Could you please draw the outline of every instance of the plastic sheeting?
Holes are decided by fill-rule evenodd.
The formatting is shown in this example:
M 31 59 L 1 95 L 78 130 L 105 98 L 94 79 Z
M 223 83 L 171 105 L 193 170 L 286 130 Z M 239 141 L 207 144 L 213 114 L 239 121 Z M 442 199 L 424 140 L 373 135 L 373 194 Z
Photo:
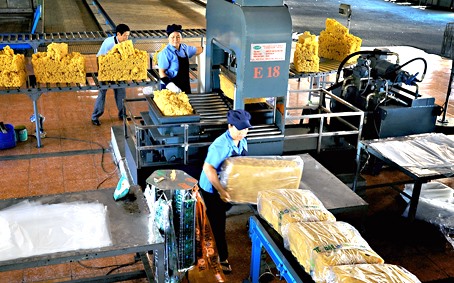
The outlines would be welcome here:
M 312 277 L 315 282 L 323 282 L 326 278 L 326 273 L 330 266 L 350 264 L 383 264 L 384 260 L 372 249 L 366 241 L 354 227 L 348 223 L 339 221 L 335 222 L 328 222 L 298 222 L 290 223 L 282 228 L 282 234 L 284 242 L 284 247 L 291 251 L 297 260 Z
M 452 175 L 454 168 L 454 140 L 451 138 L 443 134 L 424 134 L 422 135 L 416 135 L 404 138 L 399 138 L 387 140 L 382 140 L 370 143 L 369 146 L 379 152 L 384 156 L 402 167 L 411 167 L 414 172 L 422 174 L 445 173 L 447 168 Z
M 0 211 L 0 261 L 19 258 L 66 251 L 83 249 L 98 248 L 111 245 L 111 241 L 110 232 L 108 224 L 107 207 L 99 203 L 84 203 L 80 202 L 51 204 L 44 204 L 37 202 L 24 201 Z
M 326 283 L 335 283 L 339 282 L 346 283 L 371 283 L 376 282 L 399 283 L 420 283 L 421 281 L 414 275 L 402 267 L 390 264 L 358 264 L 354 265 L 343 265 L 330 267 L 327 276 Z
M 454 190 L 451 188 L 439 182 L 431 182 L 429 183 L 422 184 L 421 192 L 416 213 L 415 218 L 432 224 L 438 226 L 443 234 L 450 244 L 454 247 Z M 405 184 L 404 192 L 411 196 L 413 191 L 413 184 Z M 404 218 L 408 216 L 409 204 L 403 214 Z M 406 196 L 402 195 L 405 201 L 409 202 L 409 200 Z
M 302 176 L 304 163 L 300 156 L 236 156 L 227 158 L 222 165 L 219 175 L 221 184 L 229 191 L 231 202 L 238 203 L 246 203 L 257 204 L 258 191 L 272 189 L 298 189 Z
M 297 190 L 276 189 L 272 190 L 264 190 L 259 192 L 258 195 L 257 209 L 260 216 L 266 220 L 280 235 L 281 233 L 281 228 L 289 223 L 300 222 L 336 221 L 335 216 L 325 208 L 321 201 L 316 197 L 312 191 L 308 190 Z

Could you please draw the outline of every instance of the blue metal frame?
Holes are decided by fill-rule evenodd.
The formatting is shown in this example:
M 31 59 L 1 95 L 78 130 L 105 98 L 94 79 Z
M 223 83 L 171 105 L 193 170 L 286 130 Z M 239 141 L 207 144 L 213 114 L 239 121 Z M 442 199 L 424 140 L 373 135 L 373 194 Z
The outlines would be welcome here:
M 304 282 L 301 276 L 301 271 L 297 272 L 291 265 L 277 245 L 266 231 L 262 224 L 259 221 L 257 217 L 251 216 L 249 220 L 249 233 L 252 243 L 250 275 L 251 283 L 259 282 L 261 254 L 262 247 L 266 250 L 275 264 L 282 278 L 283 278 L 289 283 L 293 282 L 298 283 Z M 306 280 L 306 282 L 315 282 L 312 280 Z
M 38 5 L 35 11 L 34 16 L 33 24 L 32 26 L 31 33 L 34 34 L 36 30 L 37 26 L 38 23 L 41 17 L 42 11 L 42 6 L 40 5 Z

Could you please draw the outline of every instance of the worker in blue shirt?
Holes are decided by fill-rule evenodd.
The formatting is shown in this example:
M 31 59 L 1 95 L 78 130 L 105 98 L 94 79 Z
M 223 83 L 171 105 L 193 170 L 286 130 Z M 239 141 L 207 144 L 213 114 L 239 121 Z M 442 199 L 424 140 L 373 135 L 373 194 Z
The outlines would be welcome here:
M 191 93 L 189 70 L 189 59 L 195 55 L 199 55 L 204 51 L 202 46 L 195 47 L 182 43 L 182 26 L 180 25 L 173 24 L 167 26 L 166 32 L 168 36 L 168 44 L 158 55 L 158 60 L 159 74 L 161 81 L 161 89 L 167 88 L 171 91 L 178 93 L 183 91 L 187 94 Z
M 218 251 L 222 268 L 225 273 L 230 273 L 232 270 L 228 260 L 228 251 L 225 232 L 226 226 L 226 213 L 231 207 L 230 200 L 230 196 L 227 190 L 221 183 L 218 175 L 221 169 L 221 166 L 225 159 L 235 156 L 243 156 L 247 155 L 247 141 L 245 138 L 251 125 L 250 122 L 251 115 L 246 110 L 230 110 L 227 115 L 228 130 L 220 136 L 209 146 L 207 156 L 204 163 L 199 183 L 202 195 L 206 208 L 206 213 L 210 222 Z
M 103 42 L 96 56 L 98 57 L 106 54 L 117 44 L 127 40 L 130 34 L 130 28 L 125 24 L 120 24 L 116 26 L 115 33 L 117 35 L 106 38 Z M 100 89 L 96 100 L 93 112 L 91 118 L 93 125 L 100 126 L 101 124 L 98 118 L 103 115 L 105 106 L 106 95 L 107 89 Z M 115 99 L 118 110 L 118 116 L 121 121 L 125 115 L 124 110 L 124 100 L 126 97 L 126 90 L 123 88 L 115 88 L 114 91 Z

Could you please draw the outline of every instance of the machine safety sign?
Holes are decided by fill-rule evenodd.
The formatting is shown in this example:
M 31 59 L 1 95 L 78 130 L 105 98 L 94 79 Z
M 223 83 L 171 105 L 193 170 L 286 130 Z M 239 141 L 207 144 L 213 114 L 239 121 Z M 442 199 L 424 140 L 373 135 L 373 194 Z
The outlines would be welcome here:
M 286 48 L 286 43 L 273 43 L 269 44 L 251 44 L 251 48 L 250 61 L 253 62 L 276 61 L 281 61 L 285 60 Z

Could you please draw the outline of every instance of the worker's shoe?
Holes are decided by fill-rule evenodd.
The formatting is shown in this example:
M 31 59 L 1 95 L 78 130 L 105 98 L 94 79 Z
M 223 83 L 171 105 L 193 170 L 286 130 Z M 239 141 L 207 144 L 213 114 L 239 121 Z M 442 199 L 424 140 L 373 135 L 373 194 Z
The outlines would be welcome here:
M 97 119 L 92 119 L 92 124 L 98 126 L 102 125 L 101 124 L 99 120 Z
M 232 271 L 232 269 L 228 261 L 229 260 L 225 260 L 220 262 L 221 268 L 224 274 L 230 274 Z

